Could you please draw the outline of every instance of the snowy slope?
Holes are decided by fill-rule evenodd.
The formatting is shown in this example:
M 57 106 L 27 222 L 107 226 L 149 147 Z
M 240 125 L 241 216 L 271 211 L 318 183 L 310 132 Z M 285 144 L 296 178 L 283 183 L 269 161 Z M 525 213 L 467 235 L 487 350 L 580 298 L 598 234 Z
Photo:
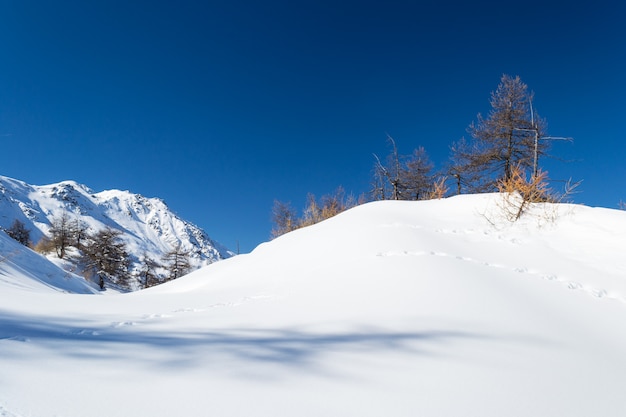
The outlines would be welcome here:
M 31 291 L 56 291 L 83 294 L 94 293 L 98 291 L 95 285 L 88 282 L 83 278 L 69 271 L 64 270 L 61 265 L 56 264 L 20 244 L 0 230 L 0 294 L 4 291 L 6 286 Z
M 327 221 L 288 234 L 258 247 L 251 253 L 215 263 L 178 280 L 140 292 L 110 296 L 63 294 L 44 289 L 29 292 L 11 285 L 0 289 L 0 414 L 13 417 L 36 416 L 95 417 L 104 416 L 285 416 L 626 416 L 626 260 L 622 253 L 626 236 L 626 212 L 578 206 L 539 206 L 514 225 L 498 220 L 497 195 L 481 195 L 422 202 L 378 202 L 357 207 Z
M 157 261 L 164 254 L 180 243 L 183 250 L 190 254 L 192 266 L 197 268 L 233 256 L 231 252 L 213 240 L 201 229 L 172 213 L 163 201 L 157 198 L 147 198 L 127 191 L 111 190 L 95 193 L 87 187 L 72 181 L 65 181 L 55 184 L 40 186 L 30 185 L 18 180 L 0 176 L 0 228 L 9 228 L 16 219 L 25 224 L 27 229 L 31 229 L 31 240 L 36 243 L 49 230 L 52 219 L 57 218 L 64 212 L 68 214 L 71 221 L 80 220 L 94 232 L 107 226 L 124 232 L 123 237 L 131 254 L 139 258 L 144 252 Z

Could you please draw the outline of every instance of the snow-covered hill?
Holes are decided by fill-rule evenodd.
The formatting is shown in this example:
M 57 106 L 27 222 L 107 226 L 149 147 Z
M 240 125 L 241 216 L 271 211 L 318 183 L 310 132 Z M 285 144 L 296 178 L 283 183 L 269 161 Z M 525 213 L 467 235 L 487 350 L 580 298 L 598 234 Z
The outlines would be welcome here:
M 64 269 L 61 261 L 55 263 L 51 260 L 32 251 L 9 237 L 4 233 L 0 231 L 0 287 L 10 287 L 33 291 L 43 289 L 80 294 L 87 294 L 97 292 L 98 288 L 95 284 L 87 281 L 82 277 Z
M 9 229 L 15 220 L 19 220 L 30 230 L 31 240 L 36 243 L 49 231 L 52 219 L 60 217 L 62 213 L 67 213 L 71 221 L 80 221 L 92 231 L 97 231 L 107 226 L 123 232 L 122 237 L 127 245 L 129 252 L 139 259 L 144 253 L 156 260 L 160 259 L 163 254 L 180 244 L 182 249 L 188 253 L 193 267 L 197 268 L 229 257 L 234 254 L 211 239 L 204 231 L 174 214 L 163 201 L 157 198 L 147 198 L 127 191 L 111 190 L 95 193 L 87 187 L 72 181 L 64 181 L 59 183 L 41 186 L 30 185 L 18 180 L 0 176 L 0 228 Z
M 498 218 L 498 195 L 481 195 L 420 202 L 381 202 L 362 205 L 319 224 L 293 232 L 257 247 L 253 252 L 213 264 L 170 283 L 130 294 L 94 295 L 63 294 L 44 287 L 26 288 L 0 283 L 0 415 L 12 417 L 189 416 L 471 416 L 589 416 L 620 417 L 626 415 L 626 258 L 623 254 L 626 237 L 626 212 L 572 205 L 538 205 L 513 225 Z

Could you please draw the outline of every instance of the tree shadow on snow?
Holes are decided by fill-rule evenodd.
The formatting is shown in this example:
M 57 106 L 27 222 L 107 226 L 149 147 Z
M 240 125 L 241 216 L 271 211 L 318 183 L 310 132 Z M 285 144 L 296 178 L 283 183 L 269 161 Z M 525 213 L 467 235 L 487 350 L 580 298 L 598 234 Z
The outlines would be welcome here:
M 484 339 L 488 336 L 456 331 L 391 332 L 379 329 L 363 328 L 348 332 L 321 333 L 290 329 L 240 329 L 193 331 L 154 331 L 143 329 L 141 323 L 116 323 L 95 327 L 93 321 L 76 319 L 24 316 L 0 312 L 0 352 L 7 353 L 3 347 L 7 343 L 26 343 L 39 348 L 54 350 L 54 354 L 88 360 L 131 360 L 155 366 L 191 367 L 211 359 L 228 357 L 246 361 L 280 364 L 286 366 L 303 366 L 312 365 L 323 356 L 332 353 L 376 353 L 393 351 L 414 355 L 438 355 L 441 347 L 465 339 Z M 20 358 L 20 349 L 11 349 L 16 360 Z

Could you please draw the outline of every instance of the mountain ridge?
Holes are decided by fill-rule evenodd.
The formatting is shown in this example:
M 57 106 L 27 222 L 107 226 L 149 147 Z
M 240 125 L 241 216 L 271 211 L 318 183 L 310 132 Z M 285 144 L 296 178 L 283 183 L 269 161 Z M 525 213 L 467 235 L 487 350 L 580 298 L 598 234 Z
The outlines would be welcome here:
M 93 232 L 109 227 L 123 232 L 122 238 L 133 260 L 137 260 L 145 254 L 156 260 L 162 258 L 165 253 L 178 246 L 189 255 L 191 267 L 195 269 L 230 257 L 235 254 L 214 240 L 203 230 L 194 224 L 183 219 L 171 210 L 162 199 L 155 197 L 148 197 L 128 191 L 113 189 L 95 192 L 87 186 L 72 180 L 68 180 L 45 185 L 32 185 L 17 179 L 0 176 L 0 228 L 9 229 L 15 220 L 21 221 L 30 232 L 31 242 L 35 244 L 49 234 L 52 221 L 65 213 L 71 220 L 80 222 Z

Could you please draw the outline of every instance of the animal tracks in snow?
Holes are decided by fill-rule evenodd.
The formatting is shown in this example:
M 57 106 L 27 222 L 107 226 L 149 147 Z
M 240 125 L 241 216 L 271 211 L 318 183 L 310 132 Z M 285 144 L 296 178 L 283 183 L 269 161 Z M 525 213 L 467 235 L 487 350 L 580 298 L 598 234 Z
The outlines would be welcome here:
M 130 327 L 141 326 L 153 321 L 173 318 L 184 314 L 205 312 L 213 308 L 226 307 L 236 307 L 250 301 L 276 298 L 276 296 L 270 295 L 256 295 L 246 297 L 230 302 L 215 303 L 204 308 L 182 308 L 176 309 L 168 313 L 160 313 L 146 314 L 131 320 L 110 322 L 96 329 L 88 329 L 72 330 L 69 333 L 75 336 L 86 337 L 96 337 L 102 335 L 113 329 L 120 330 Z M 5 338 L 0 340 L 11 340 L 30 341 L 27 339 L 21 340 L 16 336 L 11 338 Z
M 522 266 L 509 266 L 495 263 L 480 261 L 473 258 L 459 255 L 455 255 L 439 251 L 390 251 L 388 252 L 380 252 L 375 255 L 378 257 L 394 257 L 403 256 L 407 257 L 414 256 L 425 256 L 446 257 L 458 261 L 471 263 L 487 267 L 512 271 L 520 274 L 537 277 L 545 280 L 557 282 L 561 284 L 566 288 L 570 290 L 583 291 L 595 298 L 601 299 L 614 300 L 626 304 L 626 297 L 615 292 L 600 288 L 591 287 L 575 281 L 571 281 L 563 277 L 554 274 L 544 273 Z
M 377 256 L 381 257 L 408 256 L 417 256 L 426 255 L 426 252 L 422 251 L 399 251 L 395 252 L 393 251 L 389 251 L 391 252 L 382 253 L 378 253 Z
M 168 313 L 158 313 L 143 315 L 140 321 L 134 321 L 116 322 L 112 323 L 112 327 L 118 328 L 121 327 L 141 325 L 141 324 L 152 320 L 173 318 L 181 314 L 196 313 L 206 312 L 211 309 L 225 307 L 236 307 L 251 301 L 256 300 L 271 299 L 276 297 L 272 295 L 256 295 L 252 296 L 248 296 L 234 301 L 215 303 L 203 308 L 182 308 L 176 309 Z
M 174 317 L 170 314 L 151 314 L 143 316 L 143 319 L 152 319 L 165 318 Z

